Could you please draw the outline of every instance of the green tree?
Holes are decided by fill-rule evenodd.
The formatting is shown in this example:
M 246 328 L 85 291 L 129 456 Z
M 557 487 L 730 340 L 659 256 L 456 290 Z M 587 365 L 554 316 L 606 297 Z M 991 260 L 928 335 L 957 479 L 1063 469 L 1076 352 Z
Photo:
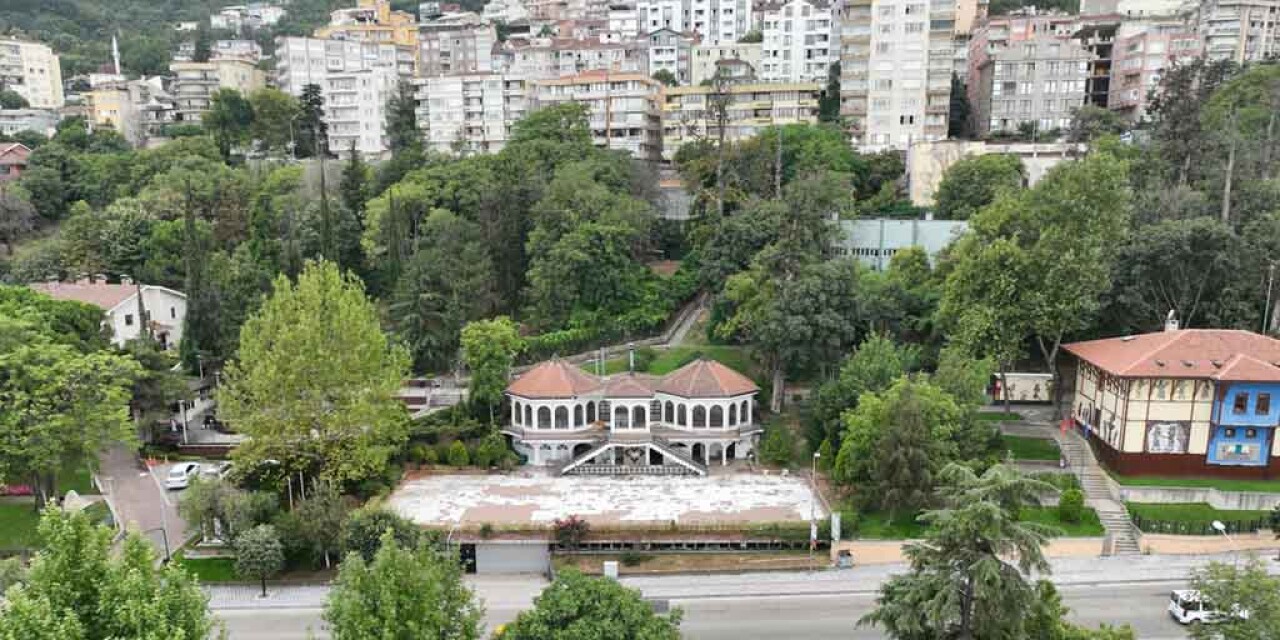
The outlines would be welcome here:
M 344 560 L 326 603 L 324 616 L 335 640 L 362 640 L 368 638 L 430 638 L 444 640 L 475 640 L 481 637 L 483 608 L 463 580 L 460 563 L 426 545 L 405 550 L 388 531 L 371 563 L 354 552 Z
M 282 275 L 275 280 L 273 293 L 242 328 L 238 359 L 227 366 L 220 395 L 220 413 L 249 438 L 233 455 L 249 467 L 268 459 L 282 460 L 288 468 L 313 473 L 336 483 L 348 482 L 381 475 L 393 453 L 408 435 L 403 406 L 395 397 L 408 371 L 408 358 L 403 349 L 389 343 L 379 324 L 377 311 L 353 276 L 341 274 L 333 263 L 308 263 L 294 284 Z
M 391 533 L 399 548 L 406 549 L 417 549 L 423 541 L 423 532 L 418 526 L 404 518 L 388 510 L 367 506 L 349 513 L 342 529 L 342 544 L 346 554 L 359 554 L 367 564 L 373 562 L 382 544 L 383 537 L 387 532 Z
M 828 441 L 838 449 L 844 430 L 841 415 L 846 411 L 856 407 L 859 399 L 864 394 L 881 392 L 889 388 L 895 381 L 916 368 L 919 358 L 918 350 L 910 345 L 898 345 L 882 334 L 872 334 L 864 339 L 852 354 L 845 359 L 837 375 L 827 380 L 818 388 L 809 404 L 808 419 L 811 425 L 810 433 L 822 435 L 821 441 Z
M 1192 572 L 1191 588 L 1199 591 L 1203 599 L 1213 603 L 1226 613 L 1218 624 L 1193 626 L 1191 636 L 1196 640 L 1219 638 L 1223 640 L 1241 640 L 1270 637 L 1280 626 L 1280 578 L 1270 574 L 1264 562 L 1255 556 L 1250 558 L 1242 565 L 1213 562 Z M 1241 611 L 1248 611 L 1248 616 L 1229 615 L 1229 611 L 1237 607 Z
M 450 445 L 448 449 L 447 461 L 450 466 L 459 467 L 464 467 L 470 465 L 470 459 L 466 445 L 460 440 L 454 440 Z
M 407 152 L 411 154 L 420 154 L 423 146 L 422 136 L 417 124 L 416 103 L 412 85 L 406 81 L 402 81 L 388 102 L 385 131 L 389 142 L 388 147 L 395 156 Z
M 346 164 L 344 165 L 339 187 L 340 198 L 346 210 L 358 218 L 363 218 L 366 204 L 369 198 L 369 182 L 371 178 L 371 171 L 355 148 L 353 141 Z
M 464 326 L 461 333 L 461 343 L 463 360 L 471 374 L 467 400 L 475 406 L 488 408 L 491 423 L 494 418 L 494 409 L 501 404 L 508 379 L 509 371 L 515 356 L 522 349 L 523 343 L 513 322 L 504 315 L 493 319 L 471 322 Z
M 235 563 L 236 574 L 241 577 L 261 581 L 261 597 L 266 597 L 266 581 L 280 573 L 284 567 L 284 554 L 283 545 L 275 528 L 271 525 L 263 524 L 250 529 L 235 537 L 233 545 L 236 554 Z
M 1122 116 L 1118 113 L 1109 109 L 1092 105 L 1084 105 L 1073 110 L 1071 126 L 1067 133 L 1067 141 L 1079 143 L 1089 143 L 1098 138 L 1109 135 L 1118 135 L 1126 129 L 1126 124 Z
M 210 637 L 214 625 L 207 607 L 208 598 L 191 576 L 175 565 L 159 566 L 149 543 L 133 532 L 126 537 L 119 554 L 112 554 L 112 530 L 94 526 L 84 514 L 65 514 L 51 508 L 43 513 L 39 527 L 44 546 L 34 557 L 24 584 L 12 587 L 5 593 L 6 605 L 0 612 L 0 638 L 7 640 L 105 640 L 117 638 L 137 638 L 143 640 Z
M 136 439 L 128 410 L 131 387 L 141 368 L 130 358 L 105 352 L 82 353 L 70 345 L 53 341 L 44 327 L 32 323 L 39 315 L 9 317 L 0 313 L 0 333 L 10 340 L 0 340 L 0 394 L 6 410 L 0 412 L 0 478 L 27 480 L 36 492 L 36 509 L 40 508 L 55 492 L 57 471 L 67 465 L 92 459 L 103 449 L 116 442 L 127 443 Z
M 987 154 L 963 158 L 952 165 L 946 170 L 934 196 L 936 216 L 941 219 L 967 220 L 980 210 L 990 204 L 1001 191 L 1020 191 L 1026 179 L 1025 170 L 1018 156 L 1006 154 Z
M 1062 604 L 1061 598 L 1052 582 L 1041 579 L 1035 585 L 1036 599 L 1025 625 L 1026 637 L 1041 640 L 1136 640 L 1136 635 L 1128 624 L 1115 628 L 1105 624 L 1096 630 L 1084 628 L 1067 622 L 1066 617 L 1071 611 Z
M 335 488 L 327 483 L 322 483 L 316 487 L 289 513 L 292 517 L 290 531 L 284 537 L 286 542 L 292 542 L 304 550 L 317 562 L 322 560 L 326 569 L 331 566 L 333 556 L 340 554 L 342 547 L 342 529 L 350 510 L 346 500 Z
M 1045 575 L 1050 569 L 1041 549 L 1051 531 L 1039 524 L 1022 522 L 1000 502 L 1004 495 L 1022 495 L 1045 489 L 1048 485 L 996 466 L 979 478 L 960 465 L 951 465 L 941 473 L 945 485 L 939 496 L 949 503 L 944 509 L 927 512 L 919 519 L 929 525 L 923 541 L 908 543 L 904 550 L 910 565 L 909 572 L 894 576 L 882 584 L 876 610 L 860 619 L 859 625 L 881 625 L 891 638 L 950 638 L 969 640 L 980 638 L 1026 638 L 1025 628 L 1029 613 L 1037 603 L 1037 593 L 1029 579 L 1033 571 Z
M 0 242 L 4 243 L 8 255 L 12 257 L 15 243 L 34 229 L 37 213 L 35 208 L 27 200 L 0 188 Z
M 766 464 L 785 467 L 790 465 L 794 457 L 794 446 L 790 430 L 786 424 L 781 422 L 776 422 L 768 426 L 760 447 L 760 461 Z
M 327 123 L 324 119 L 324 100 L 319 84 L 306 84 L 298 101 L 299 107 L 293 153 L 295 157 L 306 158 L 329 152 Z
M 931 428 L 925 421 L 923 410 L 911 387 L 907 386 L 900 397 L 890 425 L 882 437 L 872 475 L 872 481 L 881 507 L 887 510 L 892 521 L 901 513 L 912 515 L 928 504 L 933 486 L 933 476 L 937 462 L 930 456 L 934 448 L 930 441 L 933 436 Z
M 211 37 L 207 23 L 202 20 L 199 23 L 195 33 L 194 46 L 192 57 L 192 62 L 209 62 L 211 55 Z
M 170 354 L 161 350 L 154 339 L 135 339 L 125 344 L 125 352 L 140 365 L 139 373 L 133 383 L 131 408 L 136 421 L 141 425 L 152 425 L 172 415 L 170 408 L 181 400 L 188 400 L 190 393 L 185 376 L 174 370 L 175 358 Z
M 26 98 L 13 89 L 5 88 L 0 90 L 0 109 L 25 109 L 30 106 Z
M 514 622 L 507 626 L 499 637 L 503 640 L 585 640 L 589 638 L 613 638 L 619 640 L 676 640 L 680 638 L 679 625 L 682 615 L 679 609 L 665 616 L 655 614 L 651 606 L 642 599 L 639 591 L 627 588 L 610 579 L 585 576 L 574 570 L 570 569 L 558 573 L 555 581 L 535 599 L 533 608 L 520 613 Z
M 442 371 L 451 369 L 457 362 L 461 331 L 465 323 L 490 316 L 497 304 L 494 289 L 494 272 L 481 227 L 446 210 L 438 209 L 431 212 L 421 224 L 418 250 L 411 258 L 396 287 L 390 307 L 396 333 L 409 348 L 417 371 Z
M 967 407 L 975 410 L 987 402 L 986 390 L 994 369 L 993 363 L 988 359 L 976 359 L 957 345 L 949 345 L 941 350 L 936 370 L 930 378 L 931 382 L 952 396 L 960 407 Z
M 211 134 L 224 161 L 230 159 L 232 148 L 248 142 L 253 123 L 254 113 L 252 105 L 237 90 L 225 88 L 217 90 L 211 97 L 209 109 L 203 116 L 203 128 Z
M 546 141 L 570 144 L 583 148 L 591 146 L 591 133 L 588 123 L 588 114 L 587 107 L 579 103 L 567 102 L 533 111 L 514 124 L 512 131 L 510 144 L 517 144 L 534 141 Z
M 929 437 L 910 439 L 904 444 L 927 449 L 927 457 L 936 469 L 947 463 L 961 460 L 961 440 L 967 426 L 963 411 L 948 394 L 927 382 L 904 377 L 882 392 L 862 394 L 856 407 L 843 414 L 844 432 L 832 474 L 833 479 L 842 484 L 861 484 L 875 482 L 880 472 L 880 453 L 887 446 L 888 438 L 907 412 L 912 414 L 909 418 L 914 421 L 917 414 L 929 430 Z
M 270 154 L 283 154 L 289 151 L 291 142 L 296 144 L 296 131 L 299 127 L 301 118 L 304 113 L 300 107 L 298 99 L 278 89 L 268 87 L 257 90 L 249 94 L 247 99 L 253 113 L 250 129 L 250 137 L 258 143 L 264 151 Z M 295 126 L 295 119 L 300 121 Z
M 671 87 L 678 86 L 679 82 L 675 75 L 668 69 L 659 69 L 652 74 L 652 78 L 666 86 Z
M 838 61 L 831 64 L 828 70 L 826 86 L 819 98 L 819 107 L 818 120 L 822 123 L 838 123 L 840 119 L 841 91 L 841 63 Z

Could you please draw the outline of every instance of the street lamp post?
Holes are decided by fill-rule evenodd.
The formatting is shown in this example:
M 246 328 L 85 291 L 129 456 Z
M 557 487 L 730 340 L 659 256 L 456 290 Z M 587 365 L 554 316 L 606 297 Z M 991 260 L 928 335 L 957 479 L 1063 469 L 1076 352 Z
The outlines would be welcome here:
M 811 481 L 812 494 L 811 498 L 810 521 L 810 536 L 809 555 L 811 567 L 812 567 L 814 554 L 817 542 L 816 505 L 819 489 L 817 483 L 816 467 L 821 456 L 820 452 L 814 451 L 812 458 Z
M 188 422 L 187 405 L 185 400 L 179 400 L 179 403 L 182 421 L 182 437 L 184 445 L 188 444 Z
M 1233 556 L 1233 563 L 1238 569 L 1239 551 L 1235 541 L 1227 531 L 1226 525 L 1221 520 L 1214 520 L 1211 524 L 1212 528 L 1222 534 L 1227 540 L 1230 545 Z
M 169 563 L 171 559 L 170 549 L 166 530 L 164 526 L 150 529 L 143 532 L 145 534 L 157 531 L 161 532 L 165 552 L 164 563 Z

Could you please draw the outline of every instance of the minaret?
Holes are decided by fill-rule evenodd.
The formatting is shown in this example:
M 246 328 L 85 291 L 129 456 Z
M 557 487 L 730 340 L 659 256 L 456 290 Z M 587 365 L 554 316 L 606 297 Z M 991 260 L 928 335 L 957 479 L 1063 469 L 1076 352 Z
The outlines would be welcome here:
M 121 75 L 121 70 L 120 55 L 117 37 L 113 34 L 112 41 L 112 48 L 114 67 L 114 73 L 117 77 Z

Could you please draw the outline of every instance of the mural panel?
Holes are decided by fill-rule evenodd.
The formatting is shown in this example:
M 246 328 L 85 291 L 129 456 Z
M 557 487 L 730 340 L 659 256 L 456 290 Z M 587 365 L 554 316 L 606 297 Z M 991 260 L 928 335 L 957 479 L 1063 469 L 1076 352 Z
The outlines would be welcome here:
M 1182 454 L 1188 451 L 1189 440 L 1191 428 L 1189 421 L 1148 421 L 1146 429 L 1146 451 L 1150 453 L 1173 454 Z

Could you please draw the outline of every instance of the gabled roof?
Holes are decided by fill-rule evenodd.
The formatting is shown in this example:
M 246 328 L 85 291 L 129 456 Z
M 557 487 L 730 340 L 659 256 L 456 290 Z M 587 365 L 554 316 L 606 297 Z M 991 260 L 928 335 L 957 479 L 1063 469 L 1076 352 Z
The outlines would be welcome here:
M 1185 329 L 1065 344 L 1064 350 L 1114 375 L 1122 377 L 1182 378 L 1204 378 L 1228 381 L 1280 381 L 1280 340 L 1248 331 L 1220 329 Z
M 555 358 L 538 364 L 508 386 L 507 392 L 520 397 L 535 399 L 568 398 L 584 395 L 599 390 L 602 384 L 600 379 L 561 359 Z
M 12 142 L 10 143 L 0 143 L 0 162 L 11 163 L 25 163 L 32 150 L 22 143 Z M 12 156 L 7 159 L 6 156 Z
M 138 284 L 116 284 L 100 282 L 44 282 L 30 284 L 31 289 L 44 293 L 57 300 L 71 300 L 91 304 L 110 312 L 133 297 L 138 292 Z M 167 292 L 175 296 L 185 299 L 186 295 L 179 291 L 155 285 L 142 285 L 142 291 L 157 290 Z
M 752 380 L 740 373 L 716 361 L 700 358 L 663 377 L 657 387 L 657 391 L 688 398 L 729 397 L 757 392 L 758 388 Z

